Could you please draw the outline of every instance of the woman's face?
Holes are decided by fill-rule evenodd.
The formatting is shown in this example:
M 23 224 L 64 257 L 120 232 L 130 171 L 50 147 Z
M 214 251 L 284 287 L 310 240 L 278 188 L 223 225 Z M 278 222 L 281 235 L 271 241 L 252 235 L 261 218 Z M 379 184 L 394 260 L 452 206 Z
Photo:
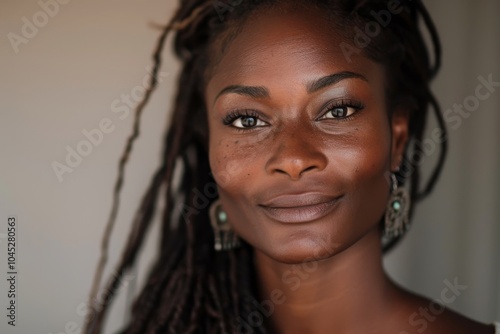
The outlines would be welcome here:
M 389 172 L 398 167 L 407 137 L 407 118 L 399 112 L 389 121 L 385 95 L 384 72 L 382 66 L 360 55 L 348 63 L 339 46 L 343 41 L 352 45 L 352 41 L 342 39 L 322 17 L 320 12 L 302 10 L 284 13 L 271 10 L 264 10 L 253 13 L 237 35 L 230 42 L 214 68 L 208 81 L 205 93 L 209 124 L 209 156 L 211 169 L 218 186 L 222 204 L 236 233 L 259 251 L 278 261 L 292 263 L 328 257 L 342 251 L 376 228 L 385 210 L 389 195 Z

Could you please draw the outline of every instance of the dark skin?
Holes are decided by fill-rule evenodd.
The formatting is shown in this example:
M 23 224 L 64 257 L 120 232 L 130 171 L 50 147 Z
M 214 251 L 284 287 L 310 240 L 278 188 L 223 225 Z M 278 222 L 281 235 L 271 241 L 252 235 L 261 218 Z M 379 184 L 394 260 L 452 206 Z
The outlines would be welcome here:
M 408 112 L 398 108 L 389 120 L 386 96 L 384 67 L 361 55 L 349 64 L 338 47 L 343 38 L 331 30 L 331 25 L 313 10 L 290 10 L 285 14 L 266 10 L 253 13 L 217 61 L 208 78 L 205 95 L 209 122 L 209 154 L 211 169 L 218 186 L 222 204 L 236 233 L 254 247 L 261 300 L 272 300 L 273 292 L 282 291 L 280 298 L 274 298 L 272 315 L 264 320 L 271 333 L 303 334 L 346 333 L 415 333 L 424 327 L 410 325 L 409 317 L 420 308 L 429 308 L 430 301 L 410 293 L 393 283 L 383 270 L 379 225 L 390 195 L 388 176 L 399 167 L 408 137 Z M 471 320 L 447 310 L 427 322 L 425 333 L 493 333 L 493 328 Z

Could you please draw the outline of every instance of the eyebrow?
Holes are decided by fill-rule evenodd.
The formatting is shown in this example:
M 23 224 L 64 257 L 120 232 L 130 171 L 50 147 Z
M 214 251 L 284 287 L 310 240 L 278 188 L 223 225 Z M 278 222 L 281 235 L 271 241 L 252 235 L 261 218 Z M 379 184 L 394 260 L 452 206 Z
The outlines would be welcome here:
M 255 98 L 265 98 L 270 96 L 268 89 L 262 86 L 250 86 L 236 85 L 232 85 L 225 88 L 221 91 L 219 93 L 214 100 L 214 102 L 222 95 L 230 93 L 236 93 L 234 94 L 244 95 Z
M 343 80 L 348 79 L 360 79 L 368 82 L 368 80 L 362 75 L 358 73 L 347 71 L 337 73 L 317 79 L 307 84 L 307 92 L 312 93 L 316 92 L 324 88 L 335 84 Z
M 306 85 L 307 91 L 310 94 L 318 91 L 324 88 L 335 84 L 343 80 L 354 78 L 363 80 L 367 82 L 369 81 L 362 75 L 358 73 L 347 71 L 337 73 L 320 78 L 310 82 Z M 234 85 L 230 85 L 219 92 L 215 99 L 214 98 L 214 102 L 222 95 L 232 93 L 241 95 L 245 95 L 254 98 L 266 98 L 270 96 L 269 92 L 267 88 L 262 86 L 252 86 Z

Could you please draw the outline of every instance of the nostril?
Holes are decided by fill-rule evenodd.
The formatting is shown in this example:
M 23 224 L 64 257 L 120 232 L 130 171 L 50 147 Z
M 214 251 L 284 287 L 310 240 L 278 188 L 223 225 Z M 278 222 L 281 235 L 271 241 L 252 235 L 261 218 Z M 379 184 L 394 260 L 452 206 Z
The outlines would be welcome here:
M 316 168 L 316 166 L 310 166 L 308 167 L 303 170 L 302 170 L 300 174 L 304 173 L 305 172 Z

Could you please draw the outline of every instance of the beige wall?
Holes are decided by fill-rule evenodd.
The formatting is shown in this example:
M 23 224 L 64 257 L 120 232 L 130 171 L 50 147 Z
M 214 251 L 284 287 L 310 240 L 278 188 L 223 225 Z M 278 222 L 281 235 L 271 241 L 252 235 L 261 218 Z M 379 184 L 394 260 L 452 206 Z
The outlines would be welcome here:
M 5 233 L 7 214 L 17 214 L 19 232 L 18 325 L 15 329 L 8 326 L 1 311 L 0 333 L 44 334 L 65 332 L 66 323 L 82 324 L 83 318 L 77 308 L 86 298 L 93 274 L 104 224 L 109 213 L 117 162 L 132 124 L 132 115 L 124 116 L 122 94 L 138 94 L 151 64 L 150 55 L 158 34 L 149 23 L 164 24 L 172 12 L 174 1 L 167 0 L 129 1 L 86 1 L 75 0 L 60 6 L 59 12 L 15 53 L 7 37 L 8 32 L 22 34 L 23 16 L 30 20 L 42 10 L 36 1 L 14 1 L 1 0 L 0 5 L 0 153 L 0 233 Z M 172 81 L 177 67 L 169 57 L 161 70 L 167 74 L 143 118 L 142 133 L 127 171 L 122 205 L 111 247 L 111 264 L 115 263 L 127 231 L 127 226 L 153 170 L 159 162 L 160 142 L 165 125 L 167 109 L 171 102 Z M 79 142 L 87 138 L 81 132 L 98 128 L 102 119 L 110 119 L 112 129 L 71 172 L 63 174 L 60 183 L 51 165 L 55 161 L 65 164 L 68 146 L 76 150 Z M 110 328 L 116 328 L 123 318 L 124 308 L 119 306 L 114 311 Z M 4 278 L 5 245 L 2 241 L 0 263 Z M 3 278 L 0 283 L 2 309 L 6 300 Z M 120 108 L 118 113 L 113 112 L 112 106 Z
M 38 31 L 24 31 L 29 37 L 14 50 L 9 40 L 8 33 L 22 34 L 24 20 L 43 19 L 42 9 L 37 1 L 0 1 L 0 234 L 5 233 L 7 216 L 13 214 L 18 216 L 18 327 L 7 326 L 5 316 L 1 314 L 0 333 L 69 333 L 72 321 L 79 325 L 84 321 L 77 307 L 87 299 L 104 224 L 109 213 L 117 162 L 132 123 L 132 117 L 122 99 L 122 94 L 138 94 L 148 73 L 151 51 L 158 33 L 148 23 L 164 23 L 171 14 L 176 0 L 119 1 L 73 0 L 60 5 L 57 12 L 45 22 L 39 21 Z M 500 165 L 498 132 L 500 91 L 481 103 L 478 109 L 450 134 L 451 151 L 443 177 L 433 196 L 420 207 L 411 233 L 403 245 L 386 259 L 387 268 L 399 282 L 430 297 L 439 298 L 445 279 L 452 280 L 456 277 L 469 288 L 450 306 L 482 321 L 500 320 L 500 262 L 492 256 L 499 253 L 499 219 Z M 478 76 L 491 74 L 500 82 L 499 49 L 500 26 L 497 19 L 500 9 L 497 0 L 428 2 L 443 36 L 445 50 L 444 69 L 435 86 L 444 111 L 474 93 Z M 121 208 L 111 246 L 111 265 L 117 260 L 132 215 L 159 159 L 160 146 L 177 66 L 166 51 L 163 72 L 164 79 L 144 115 L 141 134 L 128 167 Z M 100 127 L 108 131 L 80 162 L 76 161 L 71 173 L 64 173 L 59 180 L 51 165 L 55 161 L 65 164 L 67 148 L 76 149 L 85 136 L 82 132 Z M 124 319 L 126 293 L 122 290 L 106 331 L 112 333 Z M 148 244 L 138 272 L 143 274 L 154 245 L 154 239 Z M 6 284 L 3 278 L 0 283 L 2 310 L 5 299 Z M 3 276 L 7 258 L 2 254 L 0 262 Z M 5 254 L 6 242 L 0 238 L 1 253 Z

